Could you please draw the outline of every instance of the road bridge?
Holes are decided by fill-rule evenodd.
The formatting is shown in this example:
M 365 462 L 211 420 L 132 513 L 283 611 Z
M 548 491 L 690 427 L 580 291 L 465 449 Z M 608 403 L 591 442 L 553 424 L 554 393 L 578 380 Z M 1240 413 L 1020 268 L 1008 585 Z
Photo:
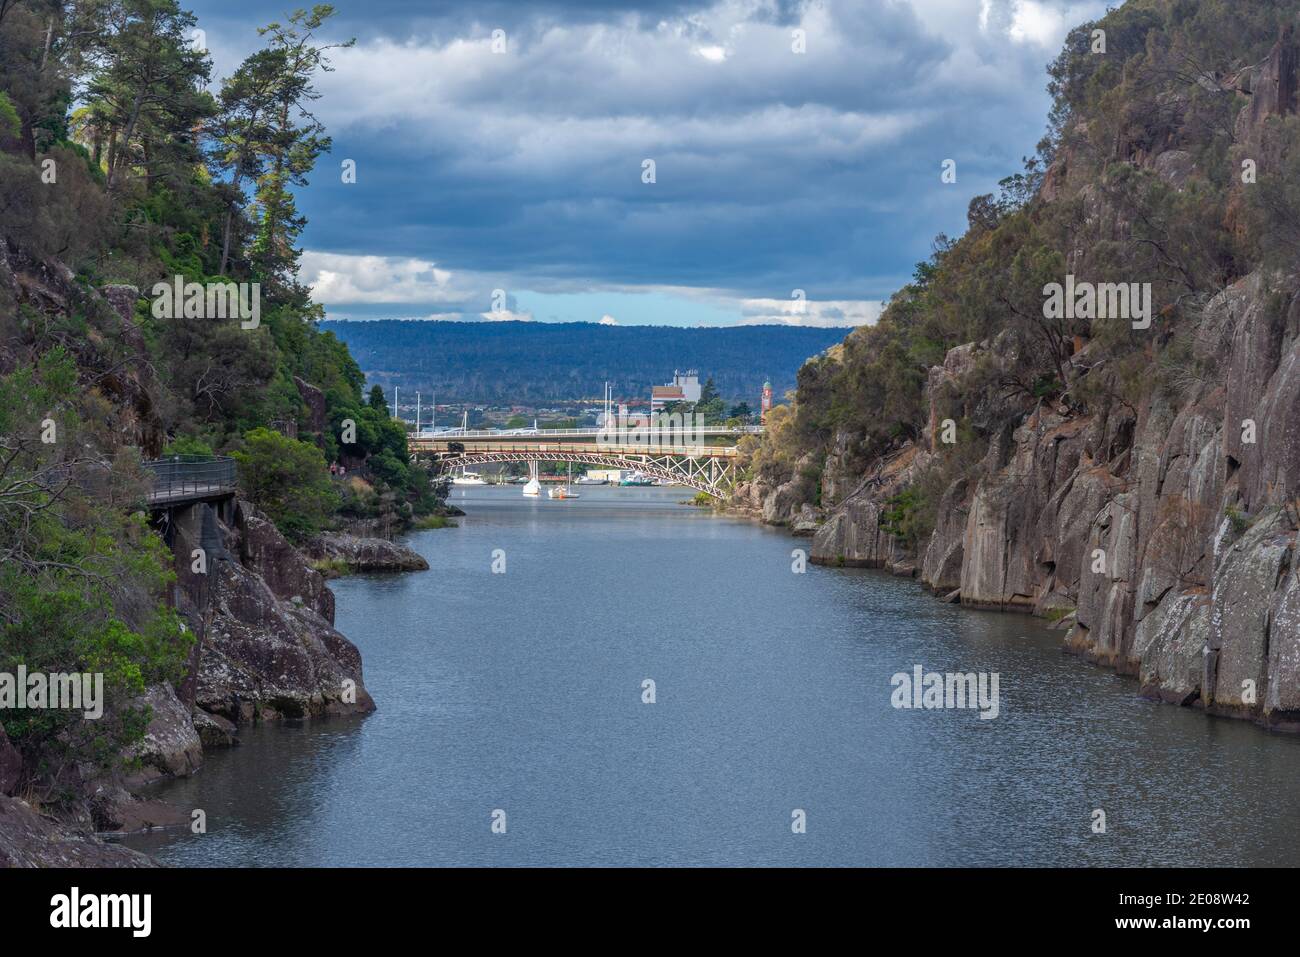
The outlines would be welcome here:
M 668 429 L 629 427 L 606 430 L 588 429 L 556 430 L 458 430 L 408 435 L 408 448 L 414 458 L 423 455 L 432 457 L 444 472 L 487 464 L 559 462 L 636 471 L 721 497 L 734 486 L 740 453 L 735 443 L 745 435 L 761 433 L 761 427 Z

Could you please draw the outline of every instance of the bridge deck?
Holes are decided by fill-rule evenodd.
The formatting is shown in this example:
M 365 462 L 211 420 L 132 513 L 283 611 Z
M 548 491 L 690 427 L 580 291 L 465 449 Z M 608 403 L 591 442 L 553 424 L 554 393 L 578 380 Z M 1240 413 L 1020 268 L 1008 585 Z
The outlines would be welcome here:
M 632 456 L 637 455 L 672 455 L 695 458 L 737 458 L 740 453 L 735 446 L 684 445 L 639 443 L 569 442 L 523 441 L 514 437 L 497 441 L 462 442 L 465 453 L 489 452 L 542 453 L 570 454 L 579 453 Z M 460 442 L 459 438 L 445 439 L 411 438 L 407 444 L 412 452 L 447 452 L 451 442 Z

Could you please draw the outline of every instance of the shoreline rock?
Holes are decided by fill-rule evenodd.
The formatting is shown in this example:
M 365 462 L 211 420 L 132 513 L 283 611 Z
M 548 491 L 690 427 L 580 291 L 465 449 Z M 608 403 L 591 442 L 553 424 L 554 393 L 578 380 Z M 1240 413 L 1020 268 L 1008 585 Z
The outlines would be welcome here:
M 380 538 L 371 538 L 339 533 L 322 533 L 308 542 L 303 549 L 308 558 L 326 567 L 317 569 L 328 576 L 332 567 L 336 573 L 351 572 L 399 572 L 427 570 L 429 566 L 426 560 L 407 546 Z
M 52 821 L 41 815 L 26 802 L 18 798 L 0 796 L 0 867 L 69 867 L 90 868 L 113 867 L 149 868 L 159 866 L 152 858 L 136 851 L 101 840 L 92 833 Z

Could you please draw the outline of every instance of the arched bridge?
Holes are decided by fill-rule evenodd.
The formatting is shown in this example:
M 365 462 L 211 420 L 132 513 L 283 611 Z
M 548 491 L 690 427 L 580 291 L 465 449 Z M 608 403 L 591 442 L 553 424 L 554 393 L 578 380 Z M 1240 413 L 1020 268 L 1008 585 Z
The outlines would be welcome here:
M 739 451 L 733 442 L 760 429 L 726 429 L 718 428 L 676 432 L 641 430 L 601 432 L 594 430 L 546 430 L 533 432 L 461 431 L 408 436 L 408 447 L 412 455 L 433 455 L 444 471 L 498 463 L 533 462 L 568 462 L 581 465 L 633 470 L 719 497 L 726 495 L 735 483 Z

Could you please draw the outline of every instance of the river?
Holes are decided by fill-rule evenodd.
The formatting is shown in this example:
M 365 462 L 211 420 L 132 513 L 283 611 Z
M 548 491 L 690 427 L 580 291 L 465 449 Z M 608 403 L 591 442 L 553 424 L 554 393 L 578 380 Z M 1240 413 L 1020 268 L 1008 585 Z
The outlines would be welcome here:
M 1026 616 L 972 611 L 936 601 L 915 583 L 872 570 L 793 566 L 808 540 L 677 503 L 691 494 L 683 489 L 581 487 L 578 501 L 524 500 L 517 487 L 460 487 L 452 499 L 468 512 L 460 527 L 416 533 L 408 540 L 431 564 L 427 572 L 336 580 L 337 627 L 361 649 L 375 715 L 245 728 L 240 748 L 209 753 L 199 775 L 163 786 L 160 797 L 206 811 L 208 833 L 162 832 L 128 838 L 129 845 L 178 866 L 521 865 L 1300 865 L 1300 739 L 1138 698 L 1136 683 L 1061 652 L 1061 634 Z M 975 709 L 895 709 L 891 676 L 921 665 L 926 671 L 998 674 L 999 716 L 984 721 Z M 654 681 L 655 703 L 643 703 L 645 679 Z M 504 811 L 505 833 L 492 831 L 497 810 Z M 1097 809 L 1105 812 L 1105 833 L 1094 833 Z

